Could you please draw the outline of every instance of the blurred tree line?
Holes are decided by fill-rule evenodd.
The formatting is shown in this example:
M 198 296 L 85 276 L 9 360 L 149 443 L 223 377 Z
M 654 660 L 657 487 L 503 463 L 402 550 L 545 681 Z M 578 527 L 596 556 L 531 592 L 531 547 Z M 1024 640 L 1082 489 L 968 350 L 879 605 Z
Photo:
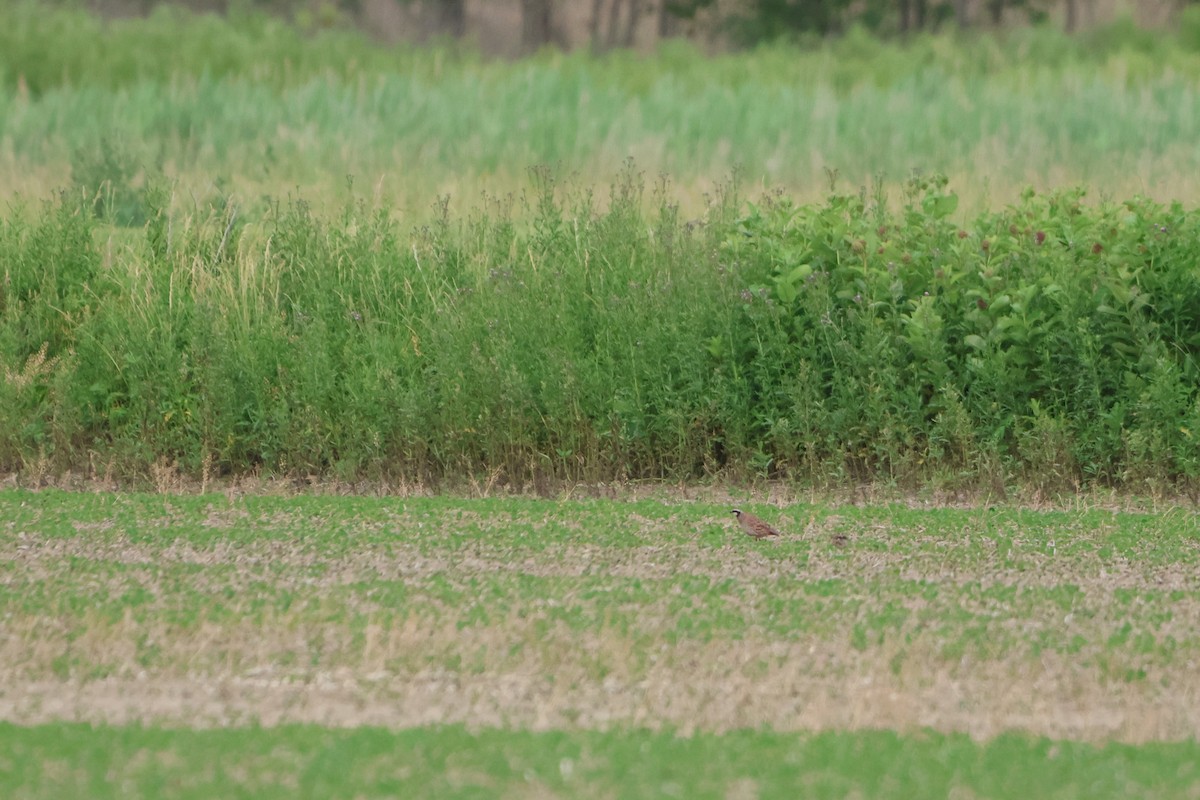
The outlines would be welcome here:
M 857 25 L 883 37 L 954 28 L 1040 23 L 1052 19 L 1069 33 L 1091 22 L 1110 21 L 1115 14 L 1126 13 L 1161 26 L 1189 0 L 1137 0 L 1121 5 L 1122 0 L 167 0 L 198 10 L 227 11 L 231 6 L 246 7 L 297 17 L 318 25 L 329 25 L 343 19 L 373 30 L 389 13 L 397 19 L 391 35 L 418 29 L 421 38 L 440 36 L 455 38 L 477 36 L 513 41 L 509 51 L 530 51 L 546 45 L 573 46 L 583 43 L 598 49 L 630 46 L 645 41 L 677 36 L 719 38 L 736 45 L 751 45 L 775 39 L 835 35 Z M 94 9 L 109 13 L 146 13 L 161 0 L 89 0 Z

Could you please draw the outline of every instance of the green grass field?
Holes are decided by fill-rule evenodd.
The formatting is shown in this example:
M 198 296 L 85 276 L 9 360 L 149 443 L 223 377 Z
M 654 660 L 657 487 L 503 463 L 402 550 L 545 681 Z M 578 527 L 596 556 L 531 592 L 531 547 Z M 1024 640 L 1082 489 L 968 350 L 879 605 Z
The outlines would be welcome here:
M 7 797 L 267 795 L 298 791 L 313 796 L 785 796 L 801 788 L 818 797 L 943 795 L 952 790 L 983 797 L 1192 797 L 1200 790 L 1200 681 L 1194 668 L 1200 649 L 1200 527 L 1191 513 L 850 506 L 798 501 L 777 507 L 740 500 L 789 533 L 780 542 L 753 542 L 735 530 L 726 500 L 663 494 L 641 500 L 115 494 L 7 491 L 0 495 L 0 639 L 1 789 Z
M 675 43 L 649 55 L 544 53 L 520 62 L 488 62 L 460 47 L 386 48 L 348 31 L 306 32 L 260 15 L 190 17 L 174 10 L 104 23 L 82 11 L 0 0 L 0 556 L 0 797 L 861 797 L 1200 798 L 1200 406 L 1200 115 L 1200 12 L 1185 11 L 1169 34 L 1119 24 L 1070 39 L 1046 28 L 880 43 L 858 32 L 826 43 L 711 56 Z M 780 541 L 750 542 L 727 513 L 736 502 L 788 532 Z

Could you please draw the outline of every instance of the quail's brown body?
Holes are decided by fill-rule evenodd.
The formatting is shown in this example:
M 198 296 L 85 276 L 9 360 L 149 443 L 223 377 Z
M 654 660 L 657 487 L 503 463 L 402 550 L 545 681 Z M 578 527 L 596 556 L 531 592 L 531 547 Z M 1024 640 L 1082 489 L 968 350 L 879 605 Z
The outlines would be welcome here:
M 753 514 L 733 508 L 732 513 L 736 516 L 739 524 L 745 533 L 755 539 L 759 539 L 782 536 L 781 532 Z

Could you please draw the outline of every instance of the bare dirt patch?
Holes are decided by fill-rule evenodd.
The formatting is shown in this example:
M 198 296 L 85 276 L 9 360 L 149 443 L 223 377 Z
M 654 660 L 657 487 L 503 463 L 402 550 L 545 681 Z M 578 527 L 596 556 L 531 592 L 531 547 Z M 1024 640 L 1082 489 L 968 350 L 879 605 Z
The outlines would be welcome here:
M 1194 670 L 1174 673 L 1170 685 L 1107 683 L 1094 672 L 1054 657 L 1026 664 L 1000 663 L 965 665 L 954 671 L 890 673 L 876 657 L 843 664 L 840 669 L 813 670 L 812 643 L 791 644 L 745 641 L 696 644 L 680 650 L 637 681 L 614 675 L 600 678 L 579 663 L 560 663 L 550 672 L 533 663 L 475 674 L 436 668 L 401 674 L 384 669 L 365 671 L 349 668 L 315 672 L 303 677 L 276 673 L 270 666 L 237 674 L 151 675 L 80 680 L 5 680 L 0 687 L 0 719 L 30 724 L 52 720 L 201 726 L 305 722 L 339 726 L 375 725 L 398 728 L 455 721 L 478 727 L 511 726 L 541 730 L 562 728 L 671 727 L 681 731 L 768 727 L 775 730 L 875 729 L 960 731 L 985 739 L 1013 729 L 1064 739 L 1138 742 L 1195 738 L 1200 732 L 1194 709 L 1200 707 L 1200 678 Z M 782 653 L 776 665 L 762 671 L 750 669 L 765 652 Z

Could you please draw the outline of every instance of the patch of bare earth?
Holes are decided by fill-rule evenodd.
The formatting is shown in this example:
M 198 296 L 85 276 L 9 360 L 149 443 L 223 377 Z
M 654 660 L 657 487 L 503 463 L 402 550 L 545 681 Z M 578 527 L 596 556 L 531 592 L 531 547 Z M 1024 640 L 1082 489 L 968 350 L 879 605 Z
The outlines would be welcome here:
M 1128 684 L 1106 685 L 1096 675 L 1057 658 L 1034 663 L 987 663 L 924 675 L 894 675 L 874 663 L 855 664 L 841 676 L 812 673 L 811 645 L 790 645 L 789 661 L 761 673 L 745 674 L 744 665 L 754 663 L 772 643 L 745 641 L 688 646 L 675 654 L 674 663 L 632 682 L 615 676 L 600 679 L 570 663 L 547 674 L 535 666 L 476 674 L 438 669 L 401 674 L 341 668 L 300 677 L 275 675 L 269 666 L 236 674 L 152 675 L 84 680 L 5 680 L 0 688 L 0 718 L 25 723 L 58 720 L 117 723 L 137 722 L 208 727 L 253 722 L 269 725 L 301 721 L 336 726 L 378 725 L 396 728 L 457 721 L 473 726 L 516 726 L 537 729 L 670 725 L 683 732 L 766 726 L 779 731 L 876 728 L 962 731 L 983 739 L 1014 729 L 1064 739 L 1143 741 L 1194 738 L 1198 732 L 1194 709 L 1200 708 L 1200 678 L 1180 671 L 1169 691 Z
M 243 723 L 409 726 L 446 722 L 539 729 L 671 726 L 685 732 L 767 726 L 778 731 L 877 728 L 961 731 L 983 739 L 1013 729 L 1059 738 L 1137 742 L 1200 737 L 1200 673 L 1190 648 L 1166 659 L 1107 652 L 1103 637 L 1121 623 L 1121 610 L 1108 607 L 1113 589 L 1172 590 L 1186 595 L 1162 610 L 1169 615 L 1156 635 L 1183 642 L 1200 627 L 1199 583 L 1188 568 L 1083 556 L 1066 558 L 1044 549 L 1000 557 L 978 556 L 974 567 L 931 548 L 914 554 L 860 546 L 881 530 L 858 528 L 845 548 L 830 543 L 830 528 L 812 524 L 795 538 L 808 543 L 803 562 L 772 557 L 775 545 L 733 538 L 719 547 L 684 538 L 621 548 L 567 542 L 533 552 L 478 544 L 438 551 L 409 541 L 367 544 L 341 555 L 329 555 L 295 540 L 145 544 L 105 530 L 80 529 L 76 537 L 46 538 L 26 532 L 0 540 L 0 559 L 25 580 L 57 581 L 81 559 L 120 565 L 107 589 L 115 594 L 173 564 L 195 565 L 188 579 L 198 591 L 238 590 L 258 580 L 317 599 L 362 581 L 398 582 L 417 589 L 436 576 L 469 587 L 474 577 L 501 574 L 559 577 L 597 576 L 655 582 L 683 575 L 753 582 L 768 593 L 775 580 L 844 579 L 861 598 L 894 581 L 1034 587 L 1078 586 L 1080 611 L 1045 607 L 1007 622 L 1065 639 L 1082 630 L 1092 644 L 1070 655 L 1052 648 L 1036 656 L 1027 648 L 949 658 L 943 634 L 911 621 L 877 641 L 852 642 L 855 618 L 833 620 L 828 629 L 782 634 L 751 625 L 744 635 L 675 636 L 678 606 L 652 600 L 639 609 L 633 627 L 607 624 L 576 630 L 545 614 L 545 607 L 564 598 L 514 598 L 512 609 L 482 623 L 465 619 L 467 608 L 444 607 L 432 615 L 372 615 L 372 599 L 361 599 L 365 628 L 352 632 L 342 619 L 320 620 L 288 610 L 180 626 L 156 610 L 143 620 L 128 612 L 121 620 L 9 610 L 0 621 L 0 719 L 27 724 L 55 720 L 209 726 Z M 754 619 L 771 608 L 765 599 L 733 610 Z M 211 587 L 205 567 L 225 569 Z M 971 543 L 945 542 L 946 553 Z

